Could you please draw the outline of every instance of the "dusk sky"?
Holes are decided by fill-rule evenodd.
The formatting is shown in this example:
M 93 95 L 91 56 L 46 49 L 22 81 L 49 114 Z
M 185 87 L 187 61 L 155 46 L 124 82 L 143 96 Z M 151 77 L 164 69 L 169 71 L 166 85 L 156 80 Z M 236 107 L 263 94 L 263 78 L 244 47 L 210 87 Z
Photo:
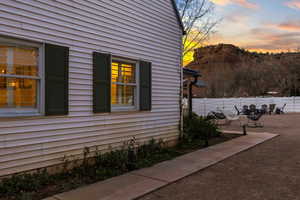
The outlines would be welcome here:
M 216 6 L 216 18 L 223 18 L 216 29 L 217 33 L 210 39 L 210 44 L 225 43 L 234 44 L 249 50 L 268 51 L 276 52 L 289 50 L 292 51 L 300 47 L 300 0 L 211 0 Z

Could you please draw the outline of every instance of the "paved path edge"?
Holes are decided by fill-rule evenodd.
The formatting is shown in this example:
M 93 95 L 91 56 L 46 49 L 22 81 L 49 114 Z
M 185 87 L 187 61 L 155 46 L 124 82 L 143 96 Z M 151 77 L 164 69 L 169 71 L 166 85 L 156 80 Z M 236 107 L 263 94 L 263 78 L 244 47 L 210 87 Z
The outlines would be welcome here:
M 159 163 L 151 167 L 133 171 L 123 175 L 115 177 L 96 183 L 63 193 L 52 196 L 43 200 L 79 200 L 83 199 L 96 200 L 132 200 L 140 198 L 150 193 L 160 189 L 191 175 L 214 165 L 226 159 L 243 152 L 278 136 L 279 134 L 264 132 L 249 132 L 246 136 L 239 137 L 231 140 L 189 153 L 170 160 Z M 231 133 L 242 134 L 242 132 L 236 131 L 231 131 L 223 130 L 222 133 Z M 119 186 L 115 184 L 121 182 L 123 183 Z M 205 155 L 205 157 L 201 157 L 201 155 Z
M 191 176 L 196 173 L 219 163 L 233 156 L 238 154 L 249 150 L 255 147 L 256 146 L 280 136 L 280 134 L 265 132 L 263 133 L 267 134 L 271 134 L 269 135 L 272 136 L 262 141 L 252 145 L 227 157 L 219 160 L 208 165 L 199 169 L 196 171 L 192 172 L 185 176 L 179 178 L 171 182 L 165 182 L 165 185 L 163 185 L 153 190 L 142 195 L 136 197 L 131 200 L 136 200 L 145 196 L 162 188 L 166 187 L 171 184 L 175 183 L 187 177 Z M 222 130 L 222 133 L 244 134 L 242 133 L 244 132 L 238 131 Z M 253 131 L 246 133 L 249 135 L 256 133 L 254 134 L 261 134 L 261 132 L 251 132 Z M 221 145 L 230 141 L 226 141 L 226 142 L 218 144 L 216 145 Z M 191 154 L 195 152 L 192 152 L 188 154 Z M 212 147 L 214 146 L 210 146 L 207 148 Z M 231 139 L 233 140 L 237 139 L 236 137 L 235 139 Z M 199 151 L 204 149 L 202 149 L 198 150 Z M 63 199 L 58 199 L 61 200 L 65 200 Z M 178 157 L 179 159 L 181 158 L 179 157 Z M 150 178 L 152 177 L 147 177 Z M 175 159 L 177 159 L 176 157 Z M 100 198 L 99 200 L 101 200 Z

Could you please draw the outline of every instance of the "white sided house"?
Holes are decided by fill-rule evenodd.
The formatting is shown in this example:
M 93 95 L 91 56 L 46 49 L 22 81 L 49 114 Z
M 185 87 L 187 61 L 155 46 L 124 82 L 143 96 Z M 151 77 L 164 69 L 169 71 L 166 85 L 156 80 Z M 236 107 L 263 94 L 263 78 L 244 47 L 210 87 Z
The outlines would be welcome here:
M 0 0 L 0 176 L 61 164 L 63 156 L 81 155 L 85 146 L 102 150 L 119 146 L 133 137 L 140 141 L 152 139 L 176 140 L 179 134 L 180 115 L 181 53 L 181 41 L 183 29 L 173 0 Z

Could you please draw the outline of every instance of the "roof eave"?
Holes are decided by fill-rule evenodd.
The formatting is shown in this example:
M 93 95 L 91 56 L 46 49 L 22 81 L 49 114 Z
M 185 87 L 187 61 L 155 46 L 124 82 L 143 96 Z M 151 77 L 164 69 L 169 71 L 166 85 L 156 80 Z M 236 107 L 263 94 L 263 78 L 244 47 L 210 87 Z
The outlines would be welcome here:
M 178 9 L 176 4 L 175 0 L 171 0 L 173 6 L 175 11 L 176 16 L 178 20 L 180 26 L 182 30 L 182 34 L 185 35 L 186 33 L 182 20 Z

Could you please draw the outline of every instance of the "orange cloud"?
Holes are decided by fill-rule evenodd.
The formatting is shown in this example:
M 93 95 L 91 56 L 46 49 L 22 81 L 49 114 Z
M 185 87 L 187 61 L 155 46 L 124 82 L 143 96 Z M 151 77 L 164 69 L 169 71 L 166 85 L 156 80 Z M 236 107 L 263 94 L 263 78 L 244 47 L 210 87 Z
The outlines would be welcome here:
M 285 3 L 285 5 L 291 8 L 296 9 L 300 9 L 300 1 L 298 0 L 292 0 L 290 1 Z
M 286 23 L 285 23 L 278 25 L 278 28 L 283 30 L 292 31 L 300 31 L 300 24 L 296 25 L 298 24 Z
M 263 29 L 259 30 L 254 30 L 252 31 L 256 32 L 256 36 L 257 40 L 255 41 L 251 41 L 247 44 L 242 46 L 248 49 L 253 49 L 255 50 L 260 49 L 272 51 L 279 50 L 277 51 L 282 51 L 286 50 L 287 51 L 291 50 L 296 49 L 299 47 L 300 39 L 299 34 L 298 32 L 278 33 L 273 32 L 275 33 L 269 32 L 269 34 L 267 29 Z
M 248 0 L 210 0 L 214 3 L 218 5 L 224 6 L 230 4 L 237 4 L 243 7 L 251 9 L 257 9 L 260 7 L 257 4 L 249 2 Z
M 215 4 L 219 5 L 224 6 L 230 3 L 230 0 L 211 0 L 211 2 L 213 2 Z
M 267 53 L 279 53 L 286 52 L 290 52 L 290 50 L 284 49 L 270 49 L 254 48 L 247 48 L 248 51 L 252 52 Z
M 287 21 L 280 24 L 267 24 L 268 27 L 275 29 L 283 30 L 284 31 L 299 32 L 300 30 L 300 20 L 296 21 Z
M 226 43 L 233 44 L 251 51 L 266 52 L 274 52 L 272 53 L 279 52 L 291 51 L 299 49 L 300 40 L 300 36 L 299 31 L 280 31 L 278 27 L 280 24 L 273 24 L 271 28 L 265 26 L 261 28 L 255 28 L 248 30 L 235 34 L 220 33 L 213 35 L 209 43 L 212 44 L 222 43 Z

